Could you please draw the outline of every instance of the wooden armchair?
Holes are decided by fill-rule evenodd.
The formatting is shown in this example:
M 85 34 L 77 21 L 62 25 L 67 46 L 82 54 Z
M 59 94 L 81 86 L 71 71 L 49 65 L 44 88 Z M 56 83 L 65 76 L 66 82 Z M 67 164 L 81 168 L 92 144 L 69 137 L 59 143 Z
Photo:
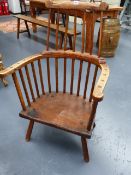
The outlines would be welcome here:
M 29 125 L 26 136 L 26 140 L 29 141 L 30 139 L 34 123 L 37 122 L 57 128 L 80 136 L 82 144 L 84 160 L 88 162 L 89 161 L 89 157 L 86 139 L 91 137 L 92 131 L 95 125 L 95 116 L 97 108 L 98 102 L 102 101 L 104 96 L 103 91 L 107 81 L 109 75 L 109 71 L 108 67 L 105 63 L 104 59 L 98 57 L 87 53 L 83 53 L 70 51 L 46 51 L 41 54 L 37 54 L 33 56 L 28 57 L 22 60 L 0 72 L 0 78 L 3 78 L 8 75 L 12 75 L 15 86 L 22 107 L 22 111 L 18 114 L 21 117 L 29 120 Z M 71 67 L 68 65 L 72 63 Z

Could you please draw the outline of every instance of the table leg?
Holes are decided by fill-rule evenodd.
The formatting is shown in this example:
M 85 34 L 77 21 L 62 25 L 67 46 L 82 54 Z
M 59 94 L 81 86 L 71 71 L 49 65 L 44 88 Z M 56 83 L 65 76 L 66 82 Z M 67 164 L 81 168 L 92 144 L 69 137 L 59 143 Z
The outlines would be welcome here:
M 31 17 L 36 18 L 36 9 L 34 7 L 30 6 L 30 11 Z M 32 24 L 32 28 L 34 33 L 38 32 L 37 31 L 37 25 L 36 24 Z
M 86 47 L 85 51 L 91 54 L 92 54 L 93 46 L 94 32 L 95 21 L 96 21 L 93 16 L 93 13 L 91 12 L 87 14 L 86 19 Z

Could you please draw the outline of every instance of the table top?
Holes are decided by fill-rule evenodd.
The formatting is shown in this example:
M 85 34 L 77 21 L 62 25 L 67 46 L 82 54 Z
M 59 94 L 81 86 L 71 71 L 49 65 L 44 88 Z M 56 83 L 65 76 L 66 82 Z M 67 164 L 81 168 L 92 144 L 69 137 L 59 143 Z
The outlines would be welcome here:
M 43 4 L 44 8 L 46 6 L 48 8 L 53 8 L 68 9 L 72 9 L 76 10 L 75 9 L 84 10 L 88 10 L 105 11 L 121 11 L 123 8 L 119 6 L 116 6 L 110 5 L 104 2 L 100 3 L 101 2 L 94 2 L 96 3 L 92 2 L 90 3 L 89 1 L 85 0 L 74 0 L 76 1 L 70 0 L 30 0 L 30 2 L 31 4 L 36 3 L 34 4 L 38 3 Z

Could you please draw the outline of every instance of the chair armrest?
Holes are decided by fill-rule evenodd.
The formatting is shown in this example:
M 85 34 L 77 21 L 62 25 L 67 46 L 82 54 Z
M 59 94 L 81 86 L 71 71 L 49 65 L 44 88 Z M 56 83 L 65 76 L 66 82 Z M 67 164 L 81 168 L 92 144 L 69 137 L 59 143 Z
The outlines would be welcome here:
M 109 68 L 106 63 L 102 63 L 104 64 L 100 64 L 100 67 L 102 71 L 101 70 L 101 74 L 95 87 L 93 93 L 93 99 L 96 101 L 102 101 L 104 96 L 103 92 L 109 76 L 110 71 Z
M 13 73 L 17 70 L 32 62 L 33 61 L 34 61 L 42 57 L 42 55 L 40 54 L 37 54 L 30 56 L 23 59 L 14 64 L 9 67 L 5 68 L 4 70 L 0 71 L 0 78 L 3 78 Z

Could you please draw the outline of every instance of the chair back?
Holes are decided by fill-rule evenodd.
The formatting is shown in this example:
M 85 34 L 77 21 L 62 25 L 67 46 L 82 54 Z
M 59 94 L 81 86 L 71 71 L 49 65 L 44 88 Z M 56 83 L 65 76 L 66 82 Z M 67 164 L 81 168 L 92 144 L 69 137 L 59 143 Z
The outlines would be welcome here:
M 44 93 L 58 92 L 74 94 L 77 96 L 81 95 L 85 100 L 86 98 L 91 102 L 93 98 L 99 101 L 103 99 L 103 89 L 106 83 L 107 79 L 109 75 L 109 71 L 108 67 L 105 62 L 102 58 L 100 59 L 96 56 L 90 55 L 85 53 L 83 54 L 79 52 L 65 51 L 46 51 L 42 54 L 39 54 L 32 56 L 26 58 L 22 60 L 0 72 L 0 76 L 1 78 L 10 74 L 12 75 L 17 92 L 23 109 L 25 109 L 26 105 L 30 106 L 32 101 L 34 101 L 42 95 L 46 94 Z M 97 81 L 99 77 L 97 85 L 96 84 L 96 79 Z

